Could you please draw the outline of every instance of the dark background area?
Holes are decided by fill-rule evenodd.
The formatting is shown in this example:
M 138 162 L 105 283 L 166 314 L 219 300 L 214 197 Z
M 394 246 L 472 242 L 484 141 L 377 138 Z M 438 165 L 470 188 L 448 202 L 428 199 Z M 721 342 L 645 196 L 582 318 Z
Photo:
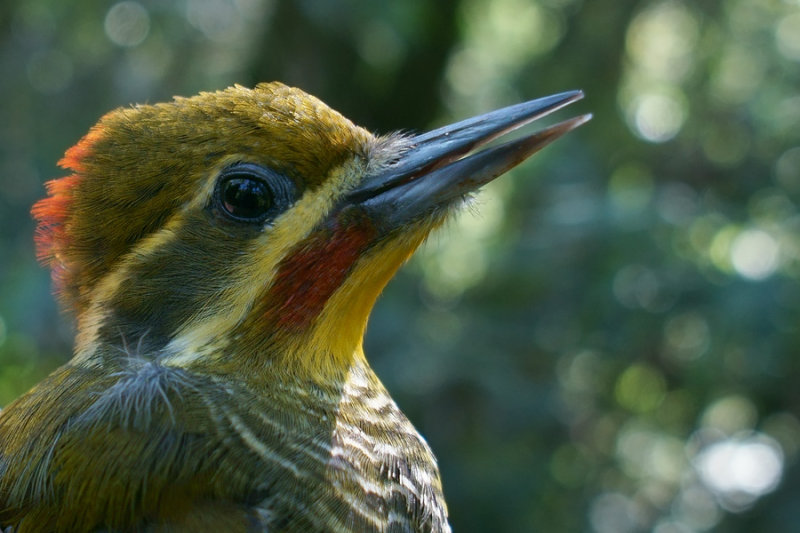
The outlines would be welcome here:
M 370 321 L 365 349 L 379 375 L 438 455 L 455 531 L 590 531 L 600 533 L 783 532 L 800 530 L 799 412 L 800 224 L 800 4 L 797 0 L 591 0 L 462 0 L 385 2 L 241 0 L 123 1 L 6 0 L 0 6 L 0 405 L 8 403 L 69 357 L 73 334 L 70 318 L 59 313 L 50 293 L 48 273 L 35 263 L 30 205 L 44 194 L 43 182 L 65 174 L 54 163 L 103 113 L 115 107 L 276 79 L 311 92 L 359 124 L 375 131 L 422 130 L 512 103 L 569 89 L 584 89 L 587 98 L 553 120 L 592 111 L 594 119 L 479 193 L 473 207 L 434 236 L 387 288 Z

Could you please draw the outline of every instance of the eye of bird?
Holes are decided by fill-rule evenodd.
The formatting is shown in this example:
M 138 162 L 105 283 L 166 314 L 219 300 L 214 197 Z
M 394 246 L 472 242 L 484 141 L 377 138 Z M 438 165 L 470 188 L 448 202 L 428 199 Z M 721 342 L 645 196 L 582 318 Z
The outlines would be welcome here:
M 288 178 L 269 169 L 250 163 L 238 163 L 222 171 L 218 179 L 215 195 L 215 199 L 218 206 L 227 217 L 238 222 L 260 224 L 292 205 L 293 185 Z

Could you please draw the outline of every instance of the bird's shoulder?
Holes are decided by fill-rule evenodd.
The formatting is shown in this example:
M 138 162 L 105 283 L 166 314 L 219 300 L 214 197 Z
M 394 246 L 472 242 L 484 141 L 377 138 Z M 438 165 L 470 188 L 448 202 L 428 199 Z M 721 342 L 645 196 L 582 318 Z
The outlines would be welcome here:
M 312 531 L 316 530 L 445 531 L 447 524 L 437 467 L 431 451 L 380 384 L 367 381 L 327 388 L 308 383 L 286 383 L 265 387 L 161 365 L 155 361 L 139 360 L 114 369 L 88 365 L 65 365 L 0 413 L 0 503 L 5 510 L 0 516 L 0 524 L 25 517 L 28 523 L 42 524 L 43 530 L 90 530 L 96 527 L 124 528 L 141 525 L 141 517 L 189 531 L 197 524 L 224 524 L 227 531 Z M 63 509 L 63 501 L 75 502 L 71 509 Z

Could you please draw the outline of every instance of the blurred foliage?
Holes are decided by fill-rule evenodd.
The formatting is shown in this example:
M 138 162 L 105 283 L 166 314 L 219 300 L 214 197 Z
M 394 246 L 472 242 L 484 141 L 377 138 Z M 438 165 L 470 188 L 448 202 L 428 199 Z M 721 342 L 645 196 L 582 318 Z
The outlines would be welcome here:
M 371 319 L 366 348 L 379 374 L 438 454 L 455 531 L 732 532 L 800 532 L 800 450 L 800 334 L 800 2 L 796 0 L 592 0 L 459 0 L 394 2 L 227 0 L 80 2 L 6 0 L 0 7 L 0 402 L 7 403 L 68 358 L 73 331 L 52 300 L 47 273 L 35 264 L 29 206 L 44 194 L 42 182 L 61 175 L 54 162 L 107 110 L 134 102 L 152 102 L 240 83 L 281 80 L 315 94 L 356 122 L 374 130 L 423 129 L 513 102 L 580 87 L 588 97 L 567 113 L 594 112 L 594 120 L 477 195 L 474 207 L 435 236 L 387 289 Z

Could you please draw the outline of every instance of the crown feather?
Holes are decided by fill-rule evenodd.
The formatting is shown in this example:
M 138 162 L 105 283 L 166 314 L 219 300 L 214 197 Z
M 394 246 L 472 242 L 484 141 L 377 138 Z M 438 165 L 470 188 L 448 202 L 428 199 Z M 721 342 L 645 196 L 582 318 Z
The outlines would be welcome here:
M 70 299 L 70 269 L 69 261 L 63 252 L 67 249 L 70 241 L 68 231 L 69 221 L 74 211 L 74 192 L 83 178 L 84 160 L 91 152 L 93 146 L 102 135 L 101 128 L 95 127 L 74 146 L 68 149 L 58 164 L 63 169 L 72 170 L 75 174 L 45 182 L 47 196 L 34 204 L 30 212 L 37 223 L 35 238 L 37 259 L 43 264 L 50 267 L 55 291 L 61 298 Z

